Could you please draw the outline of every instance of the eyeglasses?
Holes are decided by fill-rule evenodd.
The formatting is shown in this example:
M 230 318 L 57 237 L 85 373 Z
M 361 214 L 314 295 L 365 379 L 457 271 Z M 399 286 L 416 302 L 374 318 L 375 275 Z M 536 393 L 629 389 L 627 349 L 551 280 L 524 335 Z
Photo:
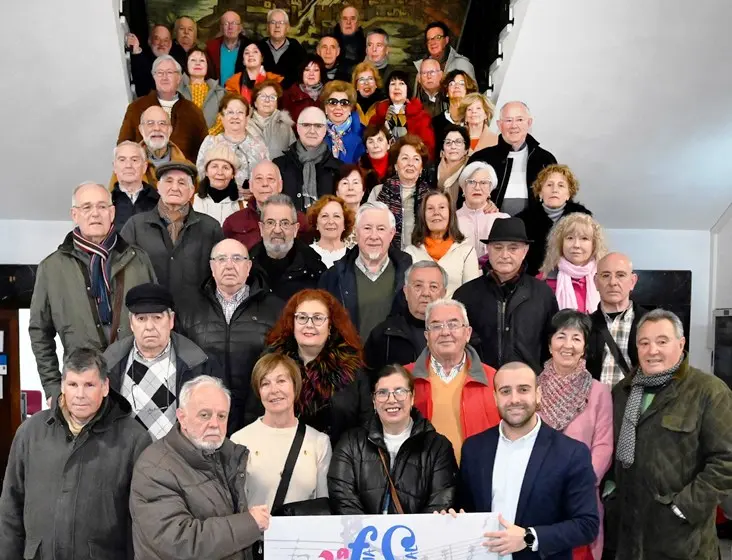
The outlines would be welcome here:
M 161 127 L 161 128 L 170 126 L 170 122 L 161 120 L 159 121 L 152 120 L 148 120 L 143 122 L 143 124 L 147 127 L 151 128 L 155 126 Z
M 383 403 L 389 400 L 390 395 L 394 395 L 395 400 L 399 402 L 405 401 L 411 392 L 409 389 L 403 388 L 398 388 L 392 391 L 385 389 L 380 389 L 374 392 L 374 398 L 376 402 Z
M 264 101 L 269 102 L 273 102 L 277 100 L 278 99 L 277 95 L 271 94 L 273 95 L 259 95 L 258 98 Z
M 328 315 L 318 314 L 309 315 L 305 313 L 295 313 L 294 316 L 295 322 L 300 325 L 307 325 L 308 322 L 312 322 L 315 327 L 321 327 L 328 319 Z
M 375 82 L 375 78 L 373 77 L 360 77 L 362 78 L 358 78 L 357 83 L 362 84 L 367 83 L 371 83 Z
M 230 261 L 235 264 L 240 264 L 250 260 L 251 259 L 247 256 L 239 254 L 235 254 L 233 255 L 218 255 L 211 258 L 210 260 L 220 265 L 226 264 L 229 260 Z
M 463 139 L 456 139 L 452 140 L 448 139 L 444 141 L 443 145 L 446 147 L 450 147 L 454 146 L 457 147 L 461 147 L 465 146 L 465 143 Z
M 327 99 L 326 103 L 331 106 L 335 106 L 339 105 L 343 107 L 347 107 L 351 105 L 351 103 L 349 99 L 342 99 L 331 98 Z
M 85 204 L 81 206 L 73 206 L 73 208 L 77 209 L 84 215 L 89 215 L 93 210 L 97 210 L 99 212 L 103 212 L 109 209 L 113 205 L 106 203 L 99 203 L 97 204 Z
M 239 116 L 243 116 L 247 114 L 246 111 L 238 110 L 227 110 L 225 111 L 224 111 L 223 115 L 227 117 Z
M 269 23 L 269 25 L 278 26 L 283 26 L 287 25 L 287 22 L 283 20 L 271 20 L 267 23 Z
M 436 323 L 438 322 L 428 324 L 425 329 L 429 332 L 435 332 L 439 333 L 445 330 L 452 332 L 457 330 L 466 326 L 458 320 L 448 320 L 450 321 Z
M 465 87 L 466 85 L 465 81 L 461 81 L 451 80 L 448 85 L 452 87 Z
M 226 27 L 237 27 L 241 25 L 241 22 L 237 21 L 226 21 L 228 22 L 223 22 L 223 26 Z
M 518 117 L 516 118 L 507 118 L 501 119 L 501 123 L 502 122 L 509 125 L 514 124 L 521 125 L 528 120 L 522 117 Z
M 162 71 L 159 70 L 154 73 L 155 76 L 160 77 L 171 77 L 180 73 L 176 70 L 174 70 Z
M 420 71 L 420 74 L 424 76 L 430 77 L 435 75 L 441 73 L 441 71 L 433 70 L 429 70 L 427 71 Z
M 491 181 L 485 180 L 479 181 L 472 179 L 468 179 L 466 182 L 466 186 L 471 188 L 474 187 L 479 186 L 483 189 L 487 189 L 491 187 L 492 185 Z
M 434 41 L 440 41 L 445 38 L 445 35 L 441 34 L 440 34 L 427 38 L 426 40 L 428 43 Z
M 263 221 L 264 227 L 267 229 L 273 229 L 279 225 L 280 229 L 287 230 L 291 228 L 296 224 L 288 220 L 284 219 L 279 221 L 272 219 L 268 219 Z
M 315 130 L 319 131 L 323 130 L 326 126 L 326 124 L 322 123 L 298 123 L 298 127 L 299 126 L 306 130 Z

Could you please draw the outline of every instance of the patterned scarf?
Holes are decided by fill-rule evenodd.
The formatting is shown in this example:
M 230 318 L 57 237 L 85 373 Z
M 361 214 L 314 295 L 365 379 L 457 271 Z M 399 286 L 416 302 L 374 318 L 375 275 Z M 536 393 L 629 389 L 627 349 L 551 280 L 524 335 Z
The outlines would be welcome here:
M 385 180 L 382 188 L 377 197 L 377 201 L 385 203 L 389 208 L 396 220 L 396 233 L 392 241 L 392 248 L 401 249 L 401 242 L 403 223 L 403 212 L 401 190 L 401 184 L 397 174 Z M 421 176 L 416 186 L 416 190 L 414 200 L 414 209 L 415 217 L 418 216 L 418 211 L 419 205 L 423 197 L 430 189 L 429 185 Z
M 300 84 L 300 89 L 310 97 L 313 101 L 317 101 L 320 95 L 323 88 L 323 83 L 318 83 L 317 85 L 309 86 L 304 84 Z
M 549 359 L 545 364 L 544 369 L 539 378 L 539 385 L 542 391 L 541 414 L 542 419 L 551 427 L 562 432 L 587 406 L 592 383 L 592 376 L 586 369 L 586 362 L 584 358 L 580 360 L 575 370 L 567 375 L 559 374 L 555 371 L 553 360 Z
M 112 311 L 110 298 L 111 292 L 111 266 L 110 253 L 116 244 L 118 237 L 113 227 L 100 245 L 83 238 L 78 227 L 73 230 L 73 246 L 78 250 L 91 255 L 89 270 L 91 278 L 91 293 L 96 303 L 100 320 L 103 324 L 108 325 L 112 323 Z
M 317 175 L 316 164 L 322 162 L 325 158 L 328 151 L 328 147 L 326 143 L 322 143 L 316 148 L 306 148 L 299 139 L 296 143 L 296 152 L 298 159 L 303 164 L 303 186 L 302 190 L 304 207 L 307 208 L 318 199 L 317 182 Z
M 406 103 L 398 109 L 392 104 L 388 108 L 385 119 L 385 127 L 389 130 L 391 141 L 393 142 L 407 134 L 407 120 L 405 111 Z
M 166 223 L 168 232 L 174 245 L 176 243 L 182 230 L 190 210 L 190 204 L 188 203 L 175 210 L 166 205 L 161 198 L 158 203 L 157 207 L 160 215 Z
M 684 359 L 683 354 L 678 363 L 666 371 L 652 375 L 645 375 L 639 366 L 632 380 L 630 394 L 626 404 L 616 450 L 616 459 L 621 462 L 622 466 L 627 469 L 633 465 L 635 457 L 636 439 L 636 429 L 641 413 L 643 395 L 646 388 L 660 388 L 671 382 L 674 376 L 679 369 Z
M 332 142 L 332 154 L 335 158 L 339 158 L 339 154 L 346 154 L 346 149 L 343 142 L 343 136 L 350 130 L 352 123 L 352 116 L 349 116 L 345 122 L 339 125 L 333 123 L 329 121 L 327 125 L 328 134 Z

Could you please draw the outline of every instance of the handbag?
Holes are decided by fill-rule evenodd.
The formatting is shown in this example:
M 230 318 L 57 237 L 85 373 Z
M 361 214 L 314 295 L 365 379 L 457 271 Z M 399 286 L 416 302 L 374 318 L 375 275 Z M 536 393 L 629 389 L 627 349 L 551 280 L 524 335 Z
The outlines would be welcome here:
M 392 501 L 398 514 L 404 514 L 404 511 L 398 497 L 396 489 L 392 479 L 386 462 L 385 455 L 383 449 L 379 448 L 379 455 L 387 477 Z

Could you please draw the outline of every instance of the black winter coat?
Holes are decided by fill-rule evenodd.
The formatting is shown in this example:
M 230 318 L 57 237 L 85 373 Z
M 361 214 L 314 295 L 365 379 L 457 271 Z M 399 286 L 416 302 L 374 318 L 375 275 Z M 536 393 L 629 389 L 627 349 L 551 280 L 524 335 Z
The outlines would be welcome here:
M 312 289 L 317 288 L 321 276 L 327 269 L 317 253 L 301 240 L 295 239 L 292 251 L 296 252 L 294 258 L 280 278 L 272 278 L 262 264 L 262 258 L 267 255 L 262 241 L 254 245 L 250 251 L 250 257 L 256 269 L 256 274 L 261 274 L 264 282 L 272 291 L 275 295 L 286 302 L 296 293 L 304 289 Z
M 119 187 L 119 183 L 115 183 L 114 187 L 111 194 L 113 204 L 115 208 L 115 215 L 114 224 L 116 232 L 121 232 L 124 226 L 132 216 L 152 210 L 157 206 L 159 199 L 159 195 L 156 189 L 147 183 L 143 183 L 143 187 L 138 196 L 134 204 L 128 195 L 123 192 Z
M 532 240 L 525 261 L 527 267 L 526 272 L 533 277 L 537 275 L 545 257 L 546 251 L 546 242 L 550 231 L 554 224 L 542 207 L 541 203 L 536 204 L 532 204 L 516 215 L 516 217 L 521 219 L 525 225 L 528 238 Z M 591 216 L 592 212 L 581 204 L 570 200 L 566 204 L 562 217 L 566 216 L 572 213 L 583 213 Z M 536 198 L 530 191 L 529 198 Z
M 290 196 L 299 212 L 303 212 L 306 210 L 303 197 L 303 165 L 298 158 L 296 150 L 297 143 L 295 141 L 283 155 L 275 158 L 273 162 L 278 166 L 282 177 L 283 185 L 282 193 Z M 334 194 L 336 189 L 339 169 L 343 163 L 332 155 L 332 151 L 328 150 L 324 159 L 315 165 L 316 171 L 317 194 L 318 198 L 326 194 Z
M 193 293 L 176 316 L 176 329 L 223 365 L 225 378 L 228 382 L 232 397 L 228 428 L 229 435 L 256 419 L 256 410 L 248 411 L 246 407 L 251 398 L 251 375 L 254 365 L 265 348 L 265 336 L 275 324 L 284 305 L 284 301 L 273 295 L 259 277 L 249 274 L 250 294 L 237 308 L 228 324 L 216 295 L 216 285 L 211 277 L 198 292 Z
M 410 312 L 407 310 L 401 313 L 391 315 L 372 330 L 364 346 L 364 358 L 370 372 L 378 372 L 387 365 L 394 364 L 406 365 L 415 362 L 426 346 L 426 341 L 423 329 L 417 333 L 414 327 L 409 324 L 405 314 Z
M 274 57 L 268 44 L 268 39 L 262 39 L 257 44 L 263 56 L 263 65 L 266 71 L 282 76 L 283 80 L 280 85 L 285 90 L 295 83 L 302 77 L 298 75 L 299 68 L 307 54 L 305 50 L 297 39 L 288 38 L 289 43 L 287 49 L 280 56 L 279 61 L 275 62 Z
M 400 447 L 393 466 L 385 444 L 382 425 L 377 415 L 373 413 L 368 428 L 357 428 L 346 433 L 334 450 L 328 475 L 328 487 L 331 507 L 335 515 L 382 514 L 389 495 L 388 513 L 397 513 L 390 496 L 387 477 L 379 455 L 379 449 L 383 450 L 404 514 L 431 513 L 455 507 L 458 468 L 452 445 L 446 437 L 435 431 L 434 427 L 413 407 L 412 412 L 413 425 L 410 437 Z
M 476 161 L 484 161 L 493 167 L 497 175 L 497 186 L 491 193 L 491 200 L 501 209 L 510 178 L 513 159 L 508 157 L 512 147 L 499 135 L 497 145 L 479 150 L 470 157 L 468 163 Z M 544 167 L 557 163 L 555 156 L 539 146 L 539 142 L 530 135 L 527 135 L 526 142 L 528 149 L 528 155 L 526 179 L 528 191 L 528 202 L 529 206 L 540 204 L 537 198 L 533 196 L 531 188 L 539 173 Z
M 482 362 L 496 369 L 509 362 L 518 361 L 528 364 L 537 374 L 542 371 L 544 362 L 549 358 L 548 347 L 551 318 L 558 312 L 558 304 L 555 295 L 546 283 L 523 273 L 516 282 L 500 285 L 491 273 L 489 262 L 484 270 L 484 275 L 461 286 L 454 294 L 454 298 L 466 306 L 473 333 L 471 344 L 480 354 Z

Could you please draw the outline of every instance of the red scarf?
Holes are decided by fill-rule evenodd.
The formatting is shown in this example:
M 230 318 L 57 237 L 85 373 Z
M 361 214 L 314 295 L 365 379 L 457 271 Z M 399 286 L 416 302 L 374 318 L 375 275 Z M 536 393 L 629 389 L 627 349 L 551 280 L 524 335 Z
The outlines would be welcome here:
M 376 172 L 380 181 L 383 180 L 387 172 L 388 166 L 388 154 L 380 158 L 376 159 L 368 156 L 373 168 Z

